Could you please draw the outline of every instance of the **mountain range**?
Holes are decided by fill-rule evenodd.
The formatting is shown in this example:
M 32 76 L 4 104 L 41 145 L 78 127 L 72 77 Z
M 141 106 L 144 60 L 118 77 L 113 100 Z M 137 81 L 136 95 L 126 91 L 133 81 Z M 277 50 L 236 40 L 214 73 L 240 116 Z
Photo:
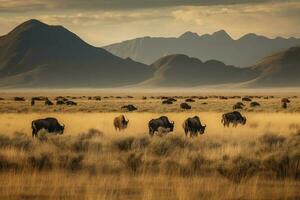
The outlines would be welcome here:
M 267 56 L 249 67 L 238 67 L 216 60 L 202 60 L 195 57 L 182 54 L 174 54 L 161 57 L 151 64 L 147 65 L 128 58 L 121 58 L 112 54 L 105 49 L 89 45 L 72 32 L 61 26 L 48 25 L 37 20 L 30 20 L 21 24 L 7 34 L 0 37 L 0 88 L 76 88 L 80 87 L 101 88 L 127 86 L 160 87 L 187 87 L 231 85 L 242 87 L 300 87 L 300 46 L 290 47 Z M 226 37 L 229 43 L 232 39 L 222 31 L 212 35 L 200 36 L 209 38 L 214 37 L 214 41 L 223 41 Z M 189 40 L 192 46 L 191 38 L 198 39 L 198 34 L 188 33 L 181 36 L 181 40 Z M 288 41 L 297 40 L 293 38 L 287 39 L 279 38 L 275 40 Z M 225 51 L 223 57 L 230 57 L 231 53 Z M 225 42 L 220 48 L 226 48 Z M 270 45 L 267 49 L 271 49 L 275 46 Z
M 175 54 L 184 54 L 193 57 L 198 58 L 203 61 L 214 60 L 220 61 L 228 65 L 232 65 L 240 67 L 248 67 L 255 64 L 264 57 L 290 47 L 300 45 L 300 39 L 292 37 L 287 39 L 285 38 L 279 37 L 272 39 L 254 34 L 253 33 L 247 34 L 236 40 L 233 39 L 223 30 L 210 34 L 206 34 L 199 36 L 197 33 L 187 32 L 176 38 L 147 37 L 139 38 L 105 46 L 103 48 L 116 55 L 123 58 L 129 57 L 137 61 L 147 64 L 151 64 L 163 56 Z
M 136 62 L 130 59 L 123 59 L 116 56 L 103 49 L 92 46 L 86 43 L 73 33 L 61 26 L 51 26 L 43 23 L 37 20 L 29 20 L 18 26 L 6 35 L 0 37 L 0 86 L 5 87 L 66 87 L 114 87 L 137 83 L 146 79 L 152 76 L 154 70 L 144 64 Z

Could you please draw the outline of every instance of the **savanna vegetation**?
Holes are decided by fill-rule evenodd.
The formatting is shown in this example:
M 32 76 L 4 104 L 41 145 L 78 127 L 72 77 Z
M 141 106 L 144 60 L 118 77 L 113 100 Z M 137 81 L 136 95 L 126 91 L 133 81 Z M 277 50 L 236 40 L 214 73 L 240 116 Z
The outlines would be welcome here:
M 134 97 L 94 100 L 72 99 L 79 104 L 76 106 L 48 107 L 37 101 L 37 105 L 31 106 L 27 96 L 24 101 L 5 100 L 1 101 L 0 128 L 0 199 L 300 199 L 300 115 L 297 110 L 298 97 L 290 98 L 291 102 L 288 109 L 280 108 L 280 96 L 269 99 L 262 98 L 254 100 L 261 104 L 260 108 L 250 108 L 250 102 L 243 102 L 247 109 L 239 110 L 248 118 L 245 126 L 224 128 L 220 121 L 224 111 L 232 109 L 232 105 L 240 99 L 226 99 L 214 98 L 187 102 L 194 107 L 188 111 L 181 111 L 178 105 L 186 100 L 182 98 L 170 105 L 163 105 L 159 99 L 149 100 L 149 95 L 146 99 Z M 31 138 L 31 120 L 50 116 L 54 117 L 67 126 L 63 135 L 52 135 L 44 131 L 40 132 L 38 138 Z M 176 123 L 174 132 L 149 137 L 147 124 L 150 119 L 158 117 L 163 114 Z M 182 125 L 185 118 L 199 115 L 202 123 L 208 125 L 205 134 L 192 138 L 184 136 Z M 113 119 L 120 114 L 120 105 L 134 104 L 140 109 L 132 113 L 122 112 L 130 122 L 128 128 L 122 132 L 114 131 Z M 202 102 L 206 100 L 211 109 L 201 110 Z M 94 103 L 95 109 L 90 114 L 88 110 L 79 110 L 87 107 L 92 108 Z M 29 109 L 25 111 L 15 111 L 18 106 Z M 5 107 L 5 102 L 13 107 Z M 219 106 L 220 111 L 213 106 Z

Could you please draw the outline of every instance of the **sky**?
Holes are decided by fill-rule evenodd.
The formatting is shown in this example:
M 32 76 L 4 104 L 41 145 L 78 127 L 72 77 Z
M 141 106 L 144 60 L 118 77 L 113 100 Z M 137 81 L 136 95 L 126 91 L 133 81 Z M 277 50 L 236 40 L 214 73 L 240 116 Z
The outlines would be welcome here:
M 200 35 L 208 33 L 212 33 L 219 30 L 224 30 L 236 39 L 248 33 L 254 33 L 272 38 L 279 36 L 284 37 L 300 37 L 300 0 L 0 0 L 0 35 L 5 35 L 20 23 L 30 19 L 37 19 L 49 24 L 56 25 L 62 25 L 89 43 L 95 46 L 102 46 L 134 38 L 147 36 L 160 37 L 177 37 L 187 31 L 197 32 Z

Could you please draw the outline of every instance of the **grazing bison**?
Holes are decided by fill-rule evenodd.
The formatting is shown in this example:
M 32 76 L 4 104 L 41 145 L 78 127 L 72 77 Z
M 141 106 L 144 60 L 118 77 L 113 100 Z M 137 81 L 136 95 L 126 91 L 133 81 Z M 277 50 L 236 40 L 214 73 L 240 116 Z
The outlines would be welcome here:
M 195 100 L 190 98 L 189 98 L 184 101 L 186 102 L 195 102 Z
M 137 110 L 137 108 L 131 104 L 123 106 L 120 108 L 128 111 L 132 111 Z
M 251 102 L 253 100 L 249 97 L 244 97 L 243 96 L 242 101 L 246 101 Z
M 173 101 L 171 101 L 167 99 L 168 100 L 164 100 L 163 99 L 162 104 L 173 104 Z
M 199 134 L 197 133 L 204 134 L 206 126 L 206 125 L 203 126 L 200 121 L 199 117 L 197 116 L 192 117 L 194 118 L 188 118 L 184 121 L 183 126 L 184 131 L 186 136 L 187 136 L 189 132 L 190 133 L 190 137 L 195 136 L 196 136 Z
M 31 106 L 34 106 L 35 105 L 35 101 L 32 97 L 31 102 Z
M 282 102 L 282 105 L 281 105 L 283 109 L 287 109 L 288 105 L 286 102 Z
M 290 100 L 287 98 L 282 98 L 281 101 L 281 103 L 290 103 Z
M 47 98 L 45 101 L 45 105 L 51 106 L 54 105 L 53 102 L 52 102 Z
M 243 106 L 240 104 L 236 104 L 233 106 L 233 110 L 242 109 L 243 109 Z
M 181 103 L 180 106 L 181 109 L 186 109 L 187 110 L 191 109 L 191 106 L 189 104 L 185 103 Z
M 73 101 L 69 100 L 65 102 L 66 105 L 75 106 L 77 105 L 77 103 Z
M 32 137 L 36 137 L 39 131 L 43 129 L 47 130 L 50 133 L 56 133 L 63 134 L 65 125 L 60 125 L 57 119 L 55 118 L 46 118 L 44 119 L 40 119 L 32 121 Z
M 128 125 L 129 120 L 126 120 L 124 115 L 119 115 L 121 116 L 116 117 L 113 122 L 115 129 L 115 130 L 119 130 L 120 131 L 126 129 Z
M 17 101 L 25 101 L 25 98 L 23 97 L 14 97 L 14 100 Z
M 255 102 L 251 102 L 250 105 L 250 107 L 257 107 L 261 105 L 259 103 L 254 101 Z
M 232 112 L 230 112 L 222 115 L 222 119 L 221 121 L 223 124 L 225 128 L 226 125 L 228 128 L 231 122 L 233 125 L 233 127 L 235 127 L 239 124 L 245 125 L 246 123 L 246 117 L 242 116 L 240 112 L 236 111 Z
M 152 136 L 153 136 L 155 132 L 159 132 L 159 128 L 161 127 L 165 129 L 165 130 L 169 130 L 169 132 L 172 132 L 174 128 L 174 122 L 170 122 L 168 118 L 169 117 L 163 116 L 159 117 L 160 118 L 150 120 L 148 124 L 149 131 L 149 135 Z

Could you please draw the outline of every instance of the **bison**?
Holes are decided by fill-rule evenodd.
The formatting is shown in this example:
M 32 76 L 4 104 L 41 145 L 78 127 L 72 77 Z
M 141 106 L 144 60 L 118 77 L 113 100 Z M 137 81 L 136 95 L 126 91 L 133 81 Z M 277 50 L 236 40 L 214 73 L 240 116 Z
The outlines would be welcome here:
M 245 125 L 246 123 L 246 117 L 242 116 L 240 112 L 236 111 L 232 112 L 230 112 L 222 115 L 222 119 L 221 121 L 223 124 L 225 128 L 226 125 L 228 128 L 231 122 L 233 125 L 233 127 L 235 127 L 239 124 Z
M 186 109 L 187 110 L 191 109 L 191 106 L 189 104 L 185 103 L 181 103 L 180 106 L 181 109 Z
M 206 125 L 203 126 L 200 121 L 200 118 L 197 116 L 195 116 L 191 118 L 188 118 L 184 121 L 183 126 L 184 131 L 186 136 L 190 133 L 190 137 L 199 135 L 197 133 L 204 134 L 206 126 Z
M 120 108 L 128 111 L 132 111 L 137 110 L 137 108 L 131 104 L 123 106 Z
M 116 117 L 113 122 L 115 129 L 115 130 L 119 130 L 120 131 L 126 129 L 128 124 L 129 120 L 126 120 L 124 115 L 119 115 L 121 116 Z
M 244 97 L 243 96 L 242 101 L 246 101 L 251 102 L 253 100 L 249 97 Z
M 47 118 L 43 119 L 39 119 L 32 121 L 32 137 L 37 137 L 38 132 L 43 129 L 47 130 L 50 133 L 56 133 L 63 134 L 65 126 L 64 125 L 60 125 L 57 119 L 55 118 Z
M 195 102 L 195 100 L 191 98 L 189 98 L 184 101 L 186 102 Z
M 47 98 L 45 101 L 45 105 L 51 106 L 54 105 L 53 102 L 52 102 Z
M 17 101 L 25 101 L 25 98 L 23 97 L 14 97 L 14 100 Z
M 250 107 L 257 107 L 261 105 L 259 103 L 254 101 L 255 102 L 251 102 L 250 105 Z
M 168 118 L 169 117 L 163 116 L 159 117 L 160 118 L 150 120 L 148 124 L 149 131 L 149 135 L 152 136 L 153 136 L 155 132 L 159 132 L 159 128 L 161 127 L 165 129 L 165 130 L 169 130 L 169 132 L 172 132 L 174 128 L 174 122 L 170 122 Z

